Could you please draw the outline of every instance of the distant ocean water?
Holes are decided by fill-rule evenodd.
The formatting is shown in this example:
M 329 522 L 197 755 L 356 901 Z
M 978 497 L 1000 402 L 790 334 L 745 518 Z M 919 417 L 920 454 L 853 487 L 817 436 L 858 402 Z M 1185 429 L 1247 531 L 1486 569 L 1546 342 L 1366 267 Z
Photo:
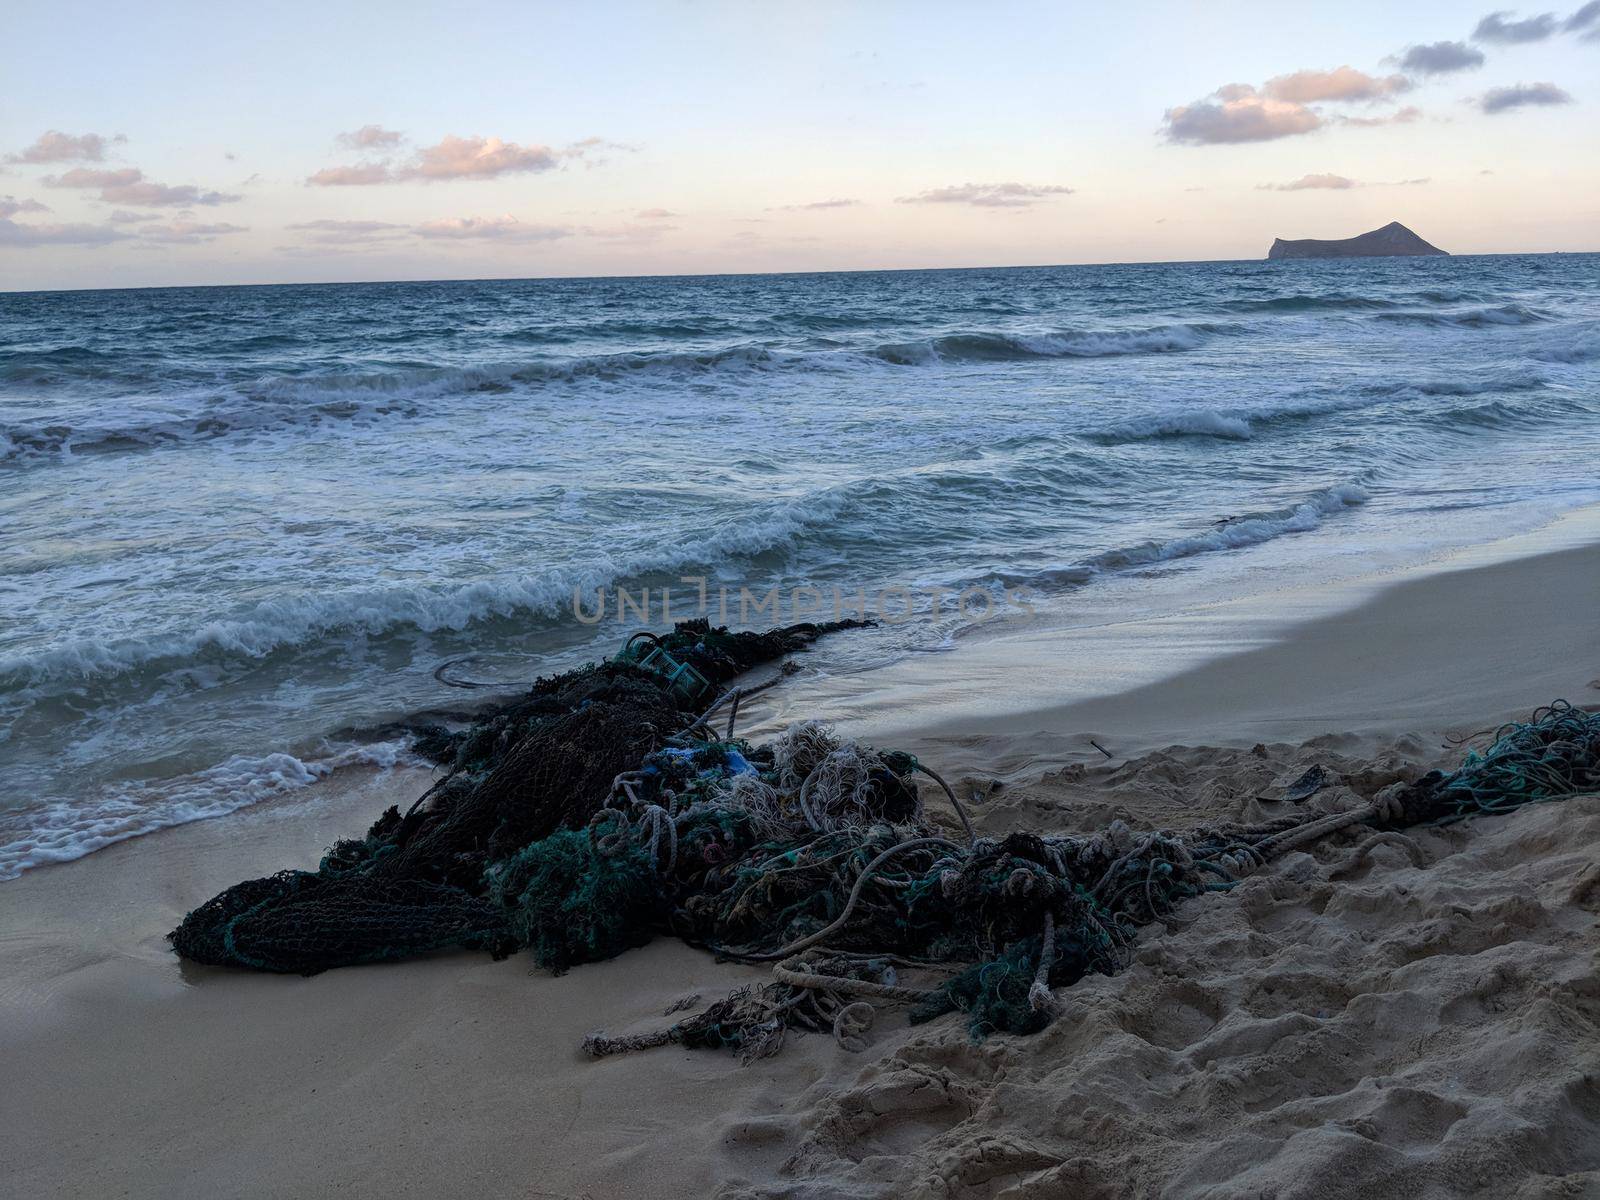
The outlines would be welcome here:
M 676 587 L 682 614 L 703 575 L 711 587 L 867 592 L 893 585 L 1021 590 L 1048 606 L 1155 571 L 1262 582 L 1289 562 L 1298 570 L 1483 541 L 1600 499 L 1600 255 L 1569 255 L 646 279 L 518 281 L 0 294 L 0 878 L 162 826 L 224 813 L 314 780 L 348 761 L 395 762 L 401 743 L 359 733 L 418 710 L 482 698 L 443 687 L 435 668 L 471 654 L 453 673 L 508 683 L 612 650 L 628 620 L 587 624 L 572 613 L 573 590 Z M 969 620 L 950 603 L 937 619 L 850 635 L 852 660 L 926 650 Z

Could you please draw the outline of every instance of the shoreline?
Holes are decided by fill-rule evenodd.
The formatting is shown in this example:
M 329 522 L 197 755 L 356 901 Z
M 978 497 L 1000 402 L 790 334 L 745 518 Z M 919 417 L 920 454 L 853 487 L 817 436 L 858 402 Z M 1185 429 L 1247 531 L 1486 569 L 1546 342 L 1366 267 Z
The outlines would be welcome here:
M 1151 929 L 1133 969 L 1070 988 L 1070 1016 L 1040 1036 L 971 1043 L 958 1020 L 907 1030 L 902 1013 L 884 1018 L 861 1055 L 819 1036 L 795 1037 L 779 1056 L 741 1068 L 732 1056 L 673 1048 L 591 1063 L 577 1049 L 585 1032 L 653 1028 L 670 1002 L 767 978 L 666 940 L 558 978 L 469 953 L 285 979 L 181 965 L 162 940 L 184 912 L 240 878 L 313 863 L 330 840 L 360 832 L 386 804 L 411 802 L 430 773 L 400 766 L 385 773 L 352 772 L 228 816 L 169 828 L 0 883 L 8 916 L 0 943 L 0 1044 L 13 1068 L 0 1147 L 17 1187 L 32 1194 L 298 1195 L 316 1189 L 433 1196 L 466 1187 L 482 1195 L 782 1195 L 995 1194 L 986 1181 L 1013 1174 L 1061 1189 L 1139 1127 L 1139 1101 L 1092 1093 L 1098 1078 L 1170 1070 L 1177 1093 L 1219 1070 L 1247 1079 L 1253 1040 L 1303 1039 L 1306 1081 L 1273 1083 L 1285 1096 L 1326 1077 L 1342 1089 L 1318 1102 L 1405 1104 L 1453 1040 L 1343 1076 L 1317 1022 L 1377 1020 L 1360 998 L 1323 981 L 1275 1016 L 1259 1003 L 1264 939 L 1274 943 L 1271 977 L 1333 979 L 1367 958 L 1311 960 L 1377 904 L 1394 909 L 1362 937 L 1399 937 L 1416 922 L 1459 921 L 1479 942 L 1440 944 L 1372 986 L 1373 994 L 1465 996 L 1517 945 L 1537 945 L 1550 1003 L 1579 1005 L 1549 1034 L 1517 997 L 1455 1017 L 1485 1049 L 1514 1036 L 1540 1070 L 1584 1013 L 1581 961 L 1595 949 L 1583 871 L 1600 845 L 1600 804 L 1587 800 L 1417 835 L 1437 874 L 1384 847 L 1347 882 L 1330 882 L 1340 859 L 1298 855 L 1228 897 L 1193 902 L 1203 943 Z M 849 713 L 913 711 L 918 672 L 875 671 L 840 723 L 844 735 L 914 750 L 967 789 L 1000 775 L 1008 784 L 976 809 L 983 830 L 1101 827 L 1114 817 L 1154 827 L 1240 815 L 1265 782 L 1314 758 L 1416 771 L 1460 758 L 1443 735 L 1470 732 L 1557 698 L 1600 704 L 1599 543 L 1404 580 L 1353 607 L 1292 626 L 1275 640 L 1109 695 L 908 728 L 905 743 L 861 729 Z M 1220 1166 L 1191 1146 L 1190 1183 L 1261 1189 L 1303 1176 L 1246 1147 Z M 1062 658 L 1061 633 L 990 652 L 959 694 L 977 698 L 1006 670 L 1049 678 L 1040 645 Z M 1476 1103 L 1439 1084 L 1440 1097 L 1399 1122 L 1416 1147 L 1439 1143 Z M 1569 1109 L 1545 1113 L 1567 1138 L 1596 1111 L 1592 1089 L 1549 1068 L 1518 1095 L 1567 1089 Z M 1033 1103 L 1073 1096 L 1078 1112 L 1037 1128 L 1014 1107 L 1052 1071 L 1072 1071 Z M 1381 1045 L 1433 1040 L 1439 1019 L 1401 1015 Z M 1220 1099 L 1205 1111 L 1255 1126 L 1278 1111 L 1280 1097 L 1241 1116 Z M 783 688 L 762 723 L 801 703 L 804 687 Z M 1197 1076 L 1182 1056 L 1209 1037 L 1211 1066 Z M 1228 1124 L 1195 1133 L 1200 1147 L 1236 1136 Z M 1141 1170 L 1165 1170 L 1154 1133 Z M 910 1186 L 930 1172 L 950 1185 L 938 1194 Z M 1109 763 L 1084 741 L 1091 736 L 1117 752 Z M 1540 917 L 1514 897 L 1533 887 Z M 1507 1131 L 1535 1118 L 1507 1112 Z M 1166 637 L 1190 637 L 1205 615 Z
M 1031 744 L 1031 752 L 989 754 L 970 764 L 1012 782 L 1049 767 L 1105 761 L 1091 744 L 1118 743 L 1113 758 L 1202 737 L 1218 745 L 1325 733 L 1328 722 L 1350 722 L 1358 713 L 1305 709 L 1299 697 L 1308 693 L 1348 695 L 1358 711 L 1361 729 L 1381 733 L 1418 720 L 1449 720 L 1451 713 L 1513 712 L 1522 704 L 1512 681 L 1534 682 L 1534 675 L 1518 668 L 1544 658 L 1542 639 L 1555 629 L 1587 645 L 1592 669 L 1542 678 L 1545 686 L 1565 686 L 1581 704 L 1591 680 L 1600 680 L 1600 616 L 1582 611 L 1584 595 L 1600 598 L 1600 506 L 1569 511 L 1541 528 L 1356 578 L 1203 601 L 1189 608 L 1123 618 L 1109 606 L 1078 624 L 1046 619 L 975 630 L 946 654 L 914 654 L 855 674 L 799 678 L 746 704 L 745 736 L 763 738 L 794 720 L 818 717 L 839 722 L 852 736 L 915 752 L 995 737 Z M 1377 709 L 1359 658 L 1345 653 L 1346 643 L 1393 662 L 1396 651 L 1422 657 L 1427 668 L 1448 670 L 1455 685 L 1467 689 L 1433 707 L 1411 701 L 1403 688 L 1388 691 L 1389 710 Z M 1480 638 L 1456 654 L 1448 631 L 1425 616 L 1468 604 Z M 1505 686 L 1477 686 L 1478 665 L 1491 650 L 1492 678 Z M 1308 653 L 1317 657 L 1318 677 L 1295 677 Z M 1136 670 L 1110 673 L 1108 664 L 1135 661 Z
M 776 692 L 756 698 L 742 709 L 741 735 L 764 739 L 796 719 L 841 721 L 862 740 L 933 749 L 999 706 L 1010 721 L 1027 723 L 1067 704 L 1105 699 L 1292 638 L 1304 624 L 1354 610 L 1397 584 L 1600 542 L 1600 504 L 1564 509 L 1533 527 L 1487 541 L 1449 542 L 1407 552 L 1387 548 L 1353 573 L 1346 548 L 1328 570 L 1297 545 L 1288 557 L 1259 558 L 1260 546 L 1222 557 L 1223 574 L 1193 565 L 1112 572 L 1099 581 L 1047 598 L 1030 614 L 1011 613 L 952 627 L 941 647 L 897 645 L 892 624 L 834 635 L 792 660 L 803 670 Z M 339 722 L 300 739 L 232 747 L 229 758 L 161 779 L 123 781 L 147 795 L 130 808 L 111 784 L 89 796 L 112 801 L 109 816 L 94 804 L 80 807 L 99 846 L 53 845 L 79 836 L 72 828 L 48 829 L 33 836 L 48 848 L 19 870 L 10 861 L 28 841 L 11 841 L 0 880 L 86 856 L 116 843 L 276 801 L 305 789 L 322 795 L 330 769 L 337 774 L 353 763 L 420 760 L 406 751 L 411 729 L 434 724 L 453 726 L 520 697 L 533 674 L 555 674 L 613 652 L 613 641 L 591 653 L 532 659 L 517 682 L 465 694 L 438 687 L 430 700 L 364 720 Z M 1099 758 L 1087 745 L 1043 735 L 1029 754 L 976 760 L 968 766 L 1014 782 L 1031 770 Z M 182 809 L 209 809 L 203 816 L 165 814 L 172 801 Z M 241 804 L 233 797 L 244 788 L 264 797 Z

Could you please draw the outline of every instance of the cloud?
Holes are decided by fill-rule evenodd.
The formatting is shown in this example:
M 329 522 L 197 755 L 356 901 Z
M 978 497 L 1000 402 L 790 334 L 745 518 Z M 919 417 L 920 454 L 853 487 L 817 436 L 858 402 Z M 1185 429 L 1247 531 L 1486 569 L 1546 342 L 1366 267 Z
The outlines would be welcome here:
M 46 245 L 97 245 L 125 239 L 129 236 L 107 226 L 83 224 L 23 224 L 0 217 L 0 246 L 28 248 Z
M 849 198 L 835 198 L 811 202 L 781 206 L 767 210 L 771 211 L 815 211 L 860 206 L 863 202 L 857 199 Z
M 665 235 L 678 229 L 676 225 L 655 223 L 647 224 L 630 224 L 611 227 L 601 227 L 585 226 L 579 230 L 583 235 L 606 241 L 640 243 L 655 241 Z
M 1231 144 L 1265 141 L 1309 133 L 1321 127 L 1324 122 L 1318 113 L 1302 104 L 1261 95 L 1254 87 L 1244 84 L 1229 84 L 1199 102 L 1169 109 L 1164 115 L 1166 137 L 1170 142 L 1194 144 Z
M 308 177 L 306 183 L 315 186 L 360 186 L 415 181 L 485 180 L 513 174 L 538 173 L 556 169 L 567 161 L 585 159 L 595 149 L 631 150 L 635 147 L 591 137 L 559 149 L 544 145 L 524 145 L 492 137 L 446 135 L 437 144 L 419 148 L 409 160 L 396 163 L 386 160 L 326 168 Z M 587 165 L 596 165 L 603 160 L 592 159 Z
M 108 224 L 131 224 L 155 219 L 155 213 L 143 213 L 120 209 L 112 211 L 105 219 Z
M 929 190 L 917 195 L 898 198 L 897 203 L 965 204 L 978 207 L 1021 207 L 1034 204 L 1051 196 L 1073 194 L 1074 188 L 1056 185 L 1029 185 L 1012 182 L 989 184 L 968 183 Z
M 1304 104 L 1326 101 L 1346 102 L 1383 100 L 1409 90 L 1414 84 L 1403 75 L 1374 76 L 1345 65 L 1329 71 L 1303 70 L 1269 79 L 1261 90 L 1263 95 L 1275 100 Z
M 198 244 L 212 241 L 218 236 L 248 231 L 247 227 L 226 223 L 201 223 L 180 220 L 170 224 L 145 226 L 138 231 L 139 236 L 146 241 L 170 244 Z
M 306 183 L 313 186 L 362 186 L 391 182 L 393 177 L 387 164 L 381 163 L 366 163 L 358 165 L 323 168 L 307 178 Z
M 1562 29 L 1568 33 L 1596 27 L 1595 31 L 1587 34 L 1585 40 L 1595 40 L 1600 31 L 1600 0 L 1590 0 L 1588 2 L 1568 16 L 1562 23 Z
M 1549 81 L 1530 84 L 1518 84 L 1489 90 L 1479 100 L 1480 107 L 1485 114 L 1495 114 L 1529 106 L 1546 106 L 1573 103 L 1573 96 Z
M 1478 24 L 1471 36 L 1475 40 L 1499 44 L 1517 44 L 1543 40 L 1551 36 L 1559 25 L 1554 13 L 1545 13 L 1522 20 L 1505 20 L 1511 13 L 1503 10 L 1488 14 Z
M 1485 63 L 1485 56 L 1481 51 L 1460 41 L 1442 41 L 1434 43 L 1410 45 L 1398 60 L 1398 65 L 1409 74 L 1428 76 L 1447 74 L 1480 67 Z
M 1424 185 L 1430 182 L 1430 178 L 1416 178 L 1386 182 L 1366 183 L 1332 173 L 1308 174 L 1296 180 L 1285 183 L 1258 185 L 1258 190 L 1289 191 L 1322 190 L 1344 190 L 1367 187 L 1408 186 Z
M 663 208 L 651 208 L 640 210 L 636 215 L 640 220 L 662 220 L 674 218 L 679 214 Z
M 127 141 L 123 134 L 108 138 L 95 134 L 72 135 L 52 130 L 44 133 L 30 146 L 19 153 L 6 156 L 6 161 L 17 163 L 51 163 L 77 161 L 103 161 L 107 146 Z
M 1356 181 L 1347 177 L 1329 173 L 1307 174 L 1296 180 L 1286 183 L 1258 185 L 1261 190 L 1291 191 L 1310 190 L 1343 190 L 1363 186 Z
M 19 213 L 49 211 L 48 207 L 33 199 L 25 199 L 19 200 L 13 196 L 7 195 L 0 198 L 0 219 L 7 219 Z
M 355 150 L 390 149 L 397 147 L 404 139 L 404 134 L 397 131 L 388 130 L 376 124 L 367 124 L 356 130 L 338 134 L 336 140 L 339 145 Z
M 1341 116 L 1336 119 L 1341 124 L 1359 127 L 1373 127 L 1414 122 L 1423 116 L 1422 110 L 1414 106 L 1407 106 L 1385 116 L 1365 117 Z
M 640 149 L 637 145 L 612 141 L 598 137 L 590 137 L 575 142 L 556 152 L 561 157 L 584 161 L 586 167 L 592 168 L 603 165 L 609 160 L 599 157 L 591 157 L 591 152 L 604 150 L 632 153 Z
M 202 190 L 194 185 L 165 185 L 149 181 L 141 181 L 132 184 L 102 189 L 99 198 L 103 202 L 150 206 L 176 206 L 180 207 L 209 206 L 235 202 L 241 199 L 241 195 Z
M 552 240 L 570 236 L 573 231 L 567 227 L 525 224 L 508 214 L 500 217 L 488 218 L 450 218 L 426 222 L 414 227 L 414 233 L 424 238 L 446 240 L 477 240 L 534 241 Z
M 453 179 L 487 179 L 509 174 L 549 171 L 559 165 L 557 154 L 550 147 L 539 145 L 525 146 L 497 138 L 463 137 L 448 135 L 437 144 L 420 150 L 415 164 L 405 172 L 408 177 L 430 180 Z
M 204 191 L 194 185 L 164 185 L 146 179 L 141 171 L 135 168 L 108 170 L 75 168 L 57 176 L 46 176 L 42 181 L 48 187 L 98 190 L 101 202 L 148 207 L 181 206 L 210 206 L 238 201 L 241 195 Z
M 43 181 L 46 186 L 61 188 L 82 188 L 86 189 L 124 186 L 139 182 L 143 178 L 142 172 L 134 168 L 103 170 L 83 168 L 74 168 L 58 176 L 46 176 Z
M 310 235 L 308 240 L 325 245 L 334 245 L 382 240 L 408 228 L 404 225 L 383 221 L 365 220 L 318 219 L 313 221 L 291 224 L 288 229 Z

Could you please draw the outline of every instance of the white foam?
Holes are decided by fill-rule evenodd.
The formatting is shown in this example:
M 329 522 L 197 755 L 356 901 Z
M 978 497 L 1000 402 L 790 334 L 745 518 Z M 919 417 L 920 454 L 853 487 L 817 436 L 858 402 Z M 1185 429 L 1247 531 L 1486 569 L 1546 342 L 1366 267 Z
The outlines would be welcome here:
M 125 784 L 94 797 L 54 801 L 25 811 L 3 814 L 8 841 L 0 845 L 0 879 L 13 878 L 32 867 L 74 860 L 107 846 L 165 828 L 218 817 L 306 787 L 344 768 L 367 766 L 386 770 L 411 759 L 404 742 L 396 741 L 332 749 L 324 758 L 303 759 L 282 751 L 259 757 L 236 756 L 192 775 L 148 783 Z M 22 829 L 6 828 L 22 820 L 28 824 Z
M 1107 569 L 1178 559 L 1209 552 L 1249 547 L 1288 534 L 1311 531 L 1319 527 L 1325 517 L 1364 503 L 1371 497 L 1364 487 L 1353 483 L 1345 483 L 1317 492 L 1291 508 L 1227 519 L 1204 533 L 1183 536 L 1160 542 L 1153 541 L 1098 556 L 1094 565 Z
M 1236 440 L 1249 440 L 1253 433 L 1251 424 L 1245 417 L 1224 414 L 1207 410 L 1177 412 L 1125 422 L 1099 431 L 1099 436 L 1112 440 L 1137 440 L 1177 436 L 1205 436 Z
M 841 490 L 826 490 L 766 507 L 702 533 L 684 534 L 680 541 L 621 563 L 601 555 L 593 567 L 486 579 L 452 587 L 404 584 L 384 588 L 292 595 L 261 602 L 242 615 L 213 620 L 192 631 L 140 640 L 71 639 L 41 653 L 0 655 L 0 683 L 6 690 L 126 672 L 156 663 L 189 662 L 214 653 L 258 660 L 276 651 L 342 632 L 379 635 L 404 628 L 424 633 L 461 630 L 484 619 L 530 615 L 557 618 L 570 611 L 574 591 L 587 595 L 633 578 L 695 566 L 716 567 L 732 556 L 749 557 L 791 545 L 809 529 L 835 519 L 848 500 Z

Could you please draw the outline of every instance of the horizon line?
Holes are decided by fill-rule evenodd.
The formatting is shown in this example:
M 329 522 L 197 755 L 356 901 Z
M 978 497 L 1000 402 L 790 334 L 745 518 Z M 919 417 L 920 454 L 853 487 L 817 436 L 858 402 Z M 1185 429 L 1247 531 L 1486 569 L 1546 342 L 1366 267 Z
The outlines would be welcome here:
M 1600 249 L 1464 253 L 1437 255 L 1392 255 L 1296 259 L 1241 258 L 1095 261 L 969 265 L 965 266 L 896 267 L 763 271 L 682 272 L 659 274 L 629 273 L 576 275 L 523 275 L 267 282 L 136 285 L 112 287 L 0 288 L 0 295 L 45 295 L 97 292 L 218 289 L 227 288 L 391 286 L 431 283 L 547 282 L 580 282 L 598 280 L 662 280 L 739 278 L 1009 270 L 1046 270 L 1082 267 L 1138 266 L 1180 266 L 1219 263 L 1279 263 L 1310 262 L 1369 261 L 1374 258 L 1429 258 L 1532 257 L 1600 254 Z

